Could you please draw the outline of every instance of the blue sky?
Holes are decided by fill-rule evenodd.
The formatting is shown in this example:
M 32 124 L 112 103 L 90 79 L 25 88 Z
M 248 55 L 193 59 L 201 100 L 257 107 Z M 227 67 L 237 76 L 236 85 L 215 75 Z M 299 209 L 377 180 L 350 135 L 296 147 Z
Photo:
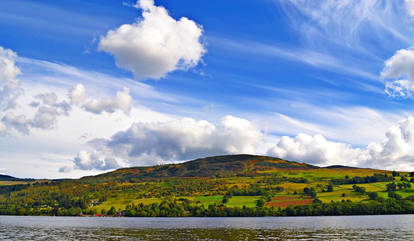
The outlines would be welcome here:
M 2 103 L 0 130 L 0 171 L 17 176 L 50 177 L 75 177 L 103 172 L 122 166 L 147 165 L 188 160 L 200 156 L 236 153 L 265 154 L 320 165 L 338 164 L 408 170 L 413 168 L 414 121 L 411 117 L 414 86 L 414 60 L 413 1 L 389 1 L 372 0 L 357 4 L 352 1 L 261 0 L 195 1 L 177 0 L 109 1 L 33 1 L 19 0 L 0 3 L 0 43 L 3 61 Z M 15 74 L 6 73 L 7 68 L 18 70 Z M 20 86 L 10 87 L 17 79 Z M 81 100 L 76 101 L 77 93 L 81 95 Z

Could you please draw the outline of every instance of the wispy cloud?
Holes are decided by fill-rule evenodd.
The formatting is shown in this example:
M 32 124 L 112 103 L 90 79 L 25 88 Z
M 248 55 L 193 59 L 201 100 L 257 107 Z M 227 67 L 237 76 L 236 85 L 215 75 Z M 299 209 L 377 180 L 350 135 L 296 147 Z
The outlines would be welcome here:
M 322 47 L 328 43 L 334 43 L 339 46 L 347 47 L 359 51 L 364 51 L 367 53 L 372 53 L 369 49 L 369 43 L 366 39 L 373 38 L 377 39 L 379 44 L 385 46 L 389 45 L 390 37 L 403 42 L 407 44 L 411 44 L 413 39 L 413 33 L 409 26 L 410 18 L 406 13 L 404 1 L 400 0 L 395 1 L 377 0 L 358 1 L 346 0 L 323 0 L 319 1 L 301 0 L 289 0 L 285 1 L 273 1 L 282 8 L 291 21 L 293 27 L 302 33 L 308 43 L 316 47 Z
M 379 81 L 379 76 L 375 73 L 368 72 L 358 67 L 351 65 L 347 62 L 344 62 L 333 55 L 306 48 L 283 47 L 281 46 L 267 44 L 254 41 L 243 41 L 214 37 L 210 37 L 209 39 L 211 43 L 219 47 L 225 48 L 228 50 L 239 51 L 251 55 L 256 55 L 281 58 L 302 63 L 329 71 L 358 76 L 373 81 Z
M 169 102 L 177 102 L 179 97 L 156 91 L 152 86 L 129 78 L 113 76 L 94 71 L 84 70 L 68 65 L 46 61 L 21 57 L 17 57 L 17 62 L 24 71 L 24 75 L 20 76 L 23 82 L 29 84 L 34 84 L 41 83 L 44 85 L 59 86 L 67 89 L 78 83 L 82 83 L 86 86 L 92 86 L 99 92 L 103 92 L 112 91 L 123 88 L 125 86 L 129 86 L 132 95 L 138 99 L 148 99 L 159 100 Z

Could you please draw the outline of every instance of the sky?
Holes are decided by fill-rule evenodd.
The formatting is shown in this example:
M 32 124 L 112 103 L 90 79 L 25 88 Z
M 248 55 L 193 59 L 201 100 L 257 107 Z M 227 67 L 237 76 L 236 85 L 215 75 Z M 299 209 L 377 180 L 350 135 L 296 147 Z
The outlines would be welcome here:
M 56 1 L 17 0 L 0 2 L 0 173 L 21 177 L 48 178 L 74 178 L 106 172 L 122 167 L 155 165 L 180 162 L 208 156 L 240 153 L 266 155 L 322 166 L 341 165 L 408 171 L 414 171 L 414 0 L 368 0 L 360 2 L 349 0 L 228 0 L 224 1 L 154 0 L 115 0 L 97 1 L 66 0 Z

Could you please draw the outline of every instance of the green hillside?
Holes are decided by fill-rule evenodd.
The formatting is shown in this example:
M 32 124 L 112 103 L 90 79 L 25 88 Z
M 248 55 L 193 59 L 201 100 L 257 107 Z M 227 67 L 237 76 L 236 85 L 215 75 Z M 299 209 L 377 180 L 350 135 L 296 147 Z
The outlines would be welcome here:
M 251 155 L 229 155 L 203 158 L 178 164 L 125 168 L 95 176 L 90 176 L 75 180 L 42 180 L 36 181 L 8 180 L 0 181 L 0 215 L 96 215 L 155 216 L 253 216 L 276 215 L 316 215 L 361 214 L 414 213 L 414 190 L 411 186 L 413 173 L 389 171 L 341 166 L 319 167 L 303 163 L 294 162 L 272 157 Z
M 317 169 L 318 167 L 303 163 L 294 162 L 272 157 L 252 155 L 227 155 L 225 156 L 217 156 L 197 159 L 180 164 L 174 164 L 145 167 L 136 167 L 119 169 L 115 171 L 95 176 L 82 178 L 82 180 L 109 181 L 131 181 L 140 179 L 184 177 L 222 177 L 245 176 L 250 176 L 259 175 L 266 172 L 274 172 L 281 169 L 286 170 L 300 170 Z

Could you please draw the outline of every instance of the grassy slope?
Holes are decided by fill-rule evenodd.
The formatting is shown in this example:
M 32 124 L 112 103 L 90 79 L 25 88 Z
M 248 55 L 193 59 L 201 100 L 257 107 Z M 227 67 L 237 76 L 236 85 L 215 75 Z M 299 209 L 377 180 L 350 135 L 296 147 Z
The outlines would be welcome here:
M 309 183 L 297 183 L 287 182 L 276 185 L 284 188 L 284 190 L 274 196 L 275 199 L 288 197 L 293 202 L 306 199 L 303 195 L 303 188 L 310 187 L 326 186 L 331 179 L 359 176 L 369 176 L 380 173 L 382 174 L 391 172 L 381 170 L 357 168 L 340 167 L 332 168 L 320 168 L 315 166 L 268 157 L 243 155 L 231 156 L 223 162 L 226 157 L 216 157 L 197 160 L 178 165 L 168 165 L 168 168 L 164 167 L 132 168 L 118 170 L 114 172 L 105 174 L 95 177 L 87 177 L 87 179 L 96 181 L 100 179 L 106 180 L 121 179 L 129 178 L 132 173 L 143 178 L 148 178 L 150 172 L 157 177 L 162 177 L 168 172 L 175 174 L 180 177 L 193 177 L 197 175 L 201 177 L 212 176 L 208 177 L 223 181 L 226 188 L 230 188 L 236 186 L 241 189 L 258 182 L 263 179 L 264 175 L 275 174 L 281 176 L 299 178 L 303 177 L 309 180 Z M 319 192 L 318 197 L 322 202 L 326 202 L 346 200 L 357 202 L 368 199 L 367 195 L 361 195 L 353 191 L 352 185 L 341 185 L 334 187 L 334 192 Z M 98 210 L 103 208 L 107 209 L 111 206 L 122 209 L 129 203 L 143 203 L 160 202 L 163 198 L 142 198 L 136 199 L 121 194 L 95 207 Z M 221 204 L 224 195 L 210 195 L 207 193 L 200 193 L 200 195 L 184 196 L 180 196 L 175 198 L 185 198 L 193 202 L 198 202 L 206 206 L 213 204 Z M 233 196 L 225 205 L 231 207 L 254 207 L 260 196 Z M 380 192 L 379 195 L 386 197 L 385 187 L 387 183 L 370 183 L 368 184 L 358 184 L 366 188 L 367 192 Z M 253 174 L 253 177 L 236 176 L 234 175 L 245 174 Z M 404 192 L 397 192 L 404 196 L 410 195 L 405 189 Z M 177 172 L 177 167 L 185 169 Z M 210 165 L 209 171 L 204 170 Z M 281 202 L 281 200 L 273 201 L 272 202 Z M 231 174 L 229 177 L 229 170 L 231 170 Z M 294 191 L 298 194 L 293 195 Z M 341 196 L 345 193 L 345 197 Z M 171 172 L 169 170 L 175 170 Z
M 248 155 L 230 155 L 204 158 L 180 164 L 145 167 L 126 168 L 103 174 L 97 176 L 85 177 L 77 181 L 69 181 L 67 186 L 76 190 L 80 184 L 84 187 L 91 185 L 100 185 L 107 186 L 106 200 L 92 207 L 99 213 L 102 209 L 108 209 L 113 206 L 117 209 L 124 209 L 126 205 L 143 203 L 148 204 L 161 201 L 166 198 L 185 198 L 191 202 L 206 206 L 214 204 L 221 204 L 225 193 L 231 188 L 236 186 L 242 190 L 253 185 L 274 189 L 282 186 L 283 191 L 273 194 L 271 204 L 283 207 L 290 202 L 294 204 L 308 202 L 309 198 L 303 194 L 303 188 L 308 187 L 314 187 L 317 191 L 318 198 L 323 202 L 349 200 L 356 202 L 367 200 L 369 196 L 359 194 L 353 191 L 352 185 L 342 185 L 334 186 L 334 192 L 322 192 L 331 179 L 359 176 L 363 177 L 375 174 L 390 174 L 390 172 L 381 170 L 341 167 L 323 168 L 302 163 L 292 162 L 272 157 Z M 254 207 L 258 199 L 265 198 L 261 196 L 245 196 L 232 196 L 225 205 L 231 207 Z M 285 182 L 274 184 L 263 184 L 268 175 L 289 178 L 306 178 L 308 183 Z M 378 192 L 379 196 L 387 199 L 386 183 L 379 183 L 357 184 L 366 188 L 367 192 Z M 414 188 L 396 192 L 404 197 L 414 194 Z M 91 200 L 98 200 L 99 195 L 103 191 L 96 191 L 89 194 Z M 202 186 L 201 191 L 185 191 L 195 186 Z M 10 181 L 2 181 L 0 185 L 10 185 Z M 56 182 L 58 186 L 60 182 Z

